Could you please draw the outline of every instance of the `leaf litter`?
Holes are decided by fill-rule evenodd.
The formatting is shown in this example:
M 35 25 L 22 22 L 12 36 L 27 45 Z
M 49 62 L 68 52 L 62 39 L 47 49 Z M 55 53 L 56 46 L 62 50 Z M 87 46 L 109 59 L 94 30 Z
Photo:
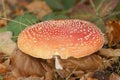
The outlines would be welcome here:
M 107 15 L 108 18 L 110 14 L 114 10 L 118 3 L 118 0 L 114 1 L 115 0 L 110 0 L 108 5 L 107 3 L 108 1 L 103 2 L 103 3 L 99 9 L 99 15 L 102 16 L 102 23 L 100 23 L 98 18 L 94 15 L 95 13 L 90 4 L 88 0 L 86 0 L 86 2 L 84 5 L 81 1 L 80 3 L 76 5 L 71 7 L 72 11 L 68 14 L 63 14 L 69 17 L 83 19 L 87 20 L 92 21 L 98 25 L 105 24 L 101 26 L 103 29 L 106 28 L 106 30 L 105 34 L 106 38 L 104 47 L 97 52 L 92 55 L 85 57 L 77 59 L 71 57 L 67 59 L 63 59 L 59 58 L 60 62 L 64 69 L 62 70 L 56 70 L 54 66 L 54 59 L 50 59 L 46 60 L 42 59 L 34 58 L 22 52 L 17 48 L 16 43 L 12 41 L 12 37 L 16 36 L 16 40 L 18 35 L 25 27 L 25 26 L 22 25 L 14 22 L 15 21 L 21 22 L 22 19 L 23 23 L 28 25 L 33 24 L 39 21 L 40 20 L 41 22 L 42 17 L 43 17 L 48 14 L 56 11 L 59 16 L 59 12 L 55 10 L 57 9 L 55 7 L 52 11 L 52 8 L 55 6 L 49 7 L 48 3 L 43 2 L 45 1 L 30 0 L 26 0 L 26 2 L 23 1 L 25 0 L 20 0 L 19 4 L 17 0 L 8 0 L 6 4 L 7 12 L 6 16 L 7 14 L 10 18 L 19 17 L 20 21 L 15 19 L 14 20 L 14 21 L 8 21 L 9 23 L 5 20 L 0 19 L 0 27 L 10 26 L 9 27 L 9 28 L 1 30 L 0 35 L 1 33 L 0 40 L 0 45 L 5 41 L 4 45 L 0 48 L 0 75 L 2 76 L 3 80 L 119 80 L 120 78 L 120 56 L 120 38 L 119 34 L 120 30 L 119 28 L 120 24 L 120 21 L 117 19 L 105 21 Z M 28 20 L 24 22 L 22 18 L 21 20 L 20 18 L 21 13 L 25 19 L 26 18 L 30 17 L 29 18 Z M 26 17 L 24 15 L 24 13 L 26 10 L 32 13 L 32 15 L 28 13 Z M 23 27 L 20 31 L 18 30 L 16 26 Z M 0 9 L 0 16 L 4 15 Z M 64 8 L 60 8 L 57 5 L 58 9 L 62 9 Z M 62 15 L 65 11 L 61 12 L 60 11 L 60 15 L 62 12 Z M 40 4 L 44 6 L 36 6 Z M 45 11 L 42 14 L 41 11 Z M 16 14 L 11 16 L 10 17 L 11 14 Z M 3 46 L 7 46 L 4 49 Z M 110 8 L 108 12 L 108 10 L 109 6 Z M 12 36 L 12 33 L 16 33 L 14 34 Z M 17 29 L 19 32 L 16 32 Z M 66 5 L 62 5 L 60 6 L 64 6 Z M 29 20 L 33 20 L 32 22 Z M 114 3 L 114 5 L 111 4 Z M 16 8 L 13 7 L 17 6 L 16 7 Z M 34 17 L 38 16 L 37 17 L 37 18 Z M 105 5 L 105 10 L 104 8 Z M 34 8 L 36 9 L 31 9 Z M 54 15 L 53 18 L 54 20 Z M 97 21 L 95 20 L 98 19 Z
M 58 79 L 62 80 L 66 79 L 67 80 L 67 78 L 69 79 L 73 78 L 75 80 L 75 79 L 79 79 L 82 78 L 90 72 L 92 73 L 91 75 L 96 71 L 104 70 L 106 67 L 111 66 L 111 63 L 105 59 L 104 59 L 100 56 L 96 54 L 91 55 L 83 58 L 77 59 L 73 58 L 65 59 L 67 60 L 60 59 L 60 61 L 64 69 L 62 70 L 57 70 L 56 72 L 54 65 L 54 59 L 46 60 L 35 58 L 34 58 L 30 56 L 25 54 L 18 49 L 13 53 L 13 54 L 10 59 L 11 59 L 10 65 L 11 69 L 12 70 L 11 75 L 15 76 L 16 78 L 27 77 L 25 78 L 33 76 L 34 78 L 34 76 L 42 78 L 45 78 L 42 80 L 49 80 Z M 93 77 L 88 77 L 91 78 Z
M 0 33 L 0 52 L 5 53 L 8 55 L 11 55 L 15 49 L 16 47 L 16 43 L 11 40 L 12 36 L 12 32 L 8 31 L 6 32 L 4 32 Z

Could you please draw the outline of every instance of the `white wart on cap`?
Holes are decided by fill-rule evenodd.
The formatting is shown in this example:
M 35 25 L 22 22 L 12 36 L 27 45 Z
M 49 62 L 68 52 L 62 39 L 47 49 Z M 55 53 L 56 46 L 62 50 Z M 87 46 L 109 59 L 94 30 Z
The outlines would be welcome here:
M 18 38 L 18 45 L 19 49 L 25 53 L 34 57 L 46 59 L 50 59 L 51 58 L 55 55 L 59 55 L 61 58 L 65 59 L 69 57 L 73 57 L 78 58 L 86 56 L 91 54 L 95 52 L 100 49 L 103 45 L 104 41 L 103 35 L 99 28 L 98 28 L 93 24 L 89 22 L 77 19 L 67 19 L 65 20 L 51 20 L 42 22 L 28 27 L 24 30 L 20 34 Z

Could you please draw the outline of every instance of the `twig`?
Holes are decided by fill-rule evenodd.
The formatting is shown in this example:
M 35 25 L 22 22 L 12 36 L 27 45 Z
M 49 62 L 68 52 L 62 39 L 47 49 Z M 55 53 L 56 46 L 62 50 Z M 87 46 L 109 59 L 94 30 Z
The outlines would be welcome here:
M 104 20 L 108 18 L 113 16 L 118 15 L 120 14 L 120 11 L 116 11 L 118 12 L 114 12 L 112 13 L 108 16 L 104 18 Z
M 101 0 L 101 1 L 97 8 L 96 9 L 97 13 L 99 11 L 102 5 L 105 0 Z
M 93 2 L 93 0 L 89 0 L 92 7 L 97 16 L 98 16 L 98 12 L 96 10 L 95 6 Z
M 0 17 L 0 19 L 11 21 L 22 25 L 27 26 L 28 26 L 28 25 L 18 21 L 13 20 L 6 18 L 4 18 Z
M 6 19 L 7 16 L 5 4 L 5 0 L 2 0 L 2 4 L 3 10 L 3 17 L 5 17 Z
M 69 79 L 74 72 L 75 72 L 79 65 L 78 64 L 68 76 L 65 80 L 69 80 Z
M 17 38 L 19 37 L 17 36 L 13 36 L 12 39 Z

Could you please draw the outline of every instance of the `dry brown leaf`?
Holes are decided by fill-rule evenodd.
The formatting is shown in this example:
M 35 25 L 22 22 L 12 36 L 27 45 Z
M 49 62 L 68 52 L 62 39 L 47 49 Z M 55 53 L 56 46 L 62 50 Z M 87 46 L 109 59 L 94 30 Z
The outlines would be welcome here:
M 18 16 L 24 14 L 24 13 L 23 9 L 21 9 L 17 7 L 14 9 L 14 16 Z
M 5 54 L 4 53 L 0 53 L 0 63 L 3 63 L 5 60 Z
M 38 19 L 42 19 L 42 17 L 51 12 L 52 12 L 52 11 L 48 5 L 47 5 L 45 1 L 38 1 L 36 0 L 34 1 L 26 6 L 26 7 L 28 10 L 29 11 L 34 13 L 40 18 Z
M 3 0 L 3 3 L 2 0 L 0 0 L 0 6 L 1 4 L 0 11 L 0 17 L 6 17 L 10 16 L 11 12 L 12 12 L 8 3 L 7 4 L 7 0 Z M 3 4 L 4 6 L 5 7 L 2 6 Z
M 76 80 L 76 78 L 72 77 L 68 80 Z
M 81 77 L 81 79 L 79 80 L 90 80 L 88 79 L 94 80 L 92 79 L 93 73 L 94 72 L 89 72 L 85 74 Z
M 0 52 L 2 52 L 8 55 L 11 55 L 13 51 L 14 51 L 16 47 L 16 43 L 11 40 L 12 36 L 12 32 L 8 31 L 4 32 L 1 32 L 0 35 Z
M 109 78 L 109 80 L 120 80 L 120 75 L 113 73 L 112 73 Z
M 0 74 L 6 73 L 7 71 L 7 67 L 5 65 L 1 64 L 0 65 Z
M 109 74 L 104 71 L 96 71 L 95 73 L 94 71 L 93 78 L 95 78 L 99 80 L 108 80 L 109 76 Z
M 17 5 L 24 7 L 29 4 L 32 0 L 19 0 L 18 2 L 17 0 Z
M 106 23 L 106 34 L 108 39 L 108 43 L 109 47 L 113 46 L 118 45 L 118 44 L 120 41 L 120 21 L 116 20 L 108 20 Z
M 44 75 L 44 80 L 48 80 L 57 79 L 59 76 L 60 80 L 64 80 L 65 78 L 69 77 L 70 80 L 74 79 L 72 80 L 78 79 L 85 75 L 85 73 L 91 71 L 93 72 L 97 70 L 101 70 L 105 69 L 108 65 L 102 57 L 96 54 L 91 55 L 83 58 L 78 59 L 74 58 L 62 59 L 60 59 L 60 62 L 64 69 L 62 70 L 57 70 L 56 72 L 54 65 L 54 59 L 46 60 L 48 61 L 41 59 L 35 58 L 25 54 L 19 50 L 16 50 L 16 52 L 12 54 L 11 60 L 11 64 L 10 64 L 13 75 L 18 78 L 19 77 L 21 77 L 26 76 L 24 77 L 34 76 L 43 77 Z M 85 79 L 89 78 L 93 79 L 90 77 L 88 77 Z M 110 63 L 109 65 L 111 65 Z
M 7 21 L 5 20 L 0 19 L 0 28 L 6 26 L 7 25 Z
M 85 57 L 77 59 L 75 58 L 70 58 L 65 60 L 61 60 L 61 63 L 66 70 L 66 68 L 72 70 L 77 66 L 78 66 L 77 70 L 90 71 L 101 70 L 105 68 L 105 65 L 103 64 L 104 62 L 104 60 L 101 56 L 95 54 Z
M 28 80 L 31 78 L 31 80 L 35 79 L 30 77 L 29 76 L 37 77 L 41 77 L 39 78 L 43 77 L 44 79 L 45 80 L 51 80 L 55 78 L 53 77 L 55 77 L 52 69 L 48 63 L 47 64 L 46 60 L 43 60 L 39 58 L 40 59 L 32 57 L 26 54 L 25 54 L 19 50 L 17 50 L 12 54 L 11 58 L 10 65 L 12 72 L 13 75 L 18 78 L 23 77 L 28 77 L 28 79 L 27 78 L 25 79 L 21 78 L 24 80 Z
M 85 72 L 83 71 L 78 70 L 80 71 L 74 71 L 74 75 L 78 78 L 80 78 L 85 75 Z
M 91 78 L 87 78 L 87 80 L 97 80 L 99 79 Z
M 99 50 L 101 52 L 98 54 L 108 57 L 119 57 L 120 55 L 120 49 L 113 49 L 109 48 L 107 49 L 103 48 Z
M 46 80 L 44 78 L 38 77 L 31 77 L 33 76 L 26 78 L 20 78 L 16 80 Z
M 15 78 L 11 73 L 6 74 L 3 78 L 3 80 L 16 80 L 16 76 Z
M 17 0 L 7 0 L 8 3 L 12 5 L 13 5 L 17 4 Z
M 100 56 L 95 54 L 82 58 L 76 59 L 77 58 L 62 59 L 60 59 L 60 62 L 64 69 L 59 71 L 57 71 L 58 75 L 62 78 L 67 78 L 69 75 L 71 79 L 71 76 L 73 78 L 77 78 L 75 77 L 80 78 L 85 74 L 85 72 L 93 71 L 93 72 L 97 70 L 102 70 L 111 65 L 111 63 L 104 59 Z M 54 65 L 54 60 L 48 60 L 48 63 L 52 65 Z
M 16 50 L 12 55 L 11 59 L 10 63 L 11 62 L 10 64 L 12 72 L 15 77 L 18 77 L 27 76 L 25 77 L 30 76 L 44 76 L 46 72 L 42 66 L 41 63 L 43 62 L 44 64 L 44 61 L 40 60 L 41 59 L 34 58 L 25 54 L 18 50 Z
M 50 80 L 55 79 L 55 74 L 53 74 L 53 71 L 49 72 L 47 71 L 45 75 L 45 79 L 43 80 Z

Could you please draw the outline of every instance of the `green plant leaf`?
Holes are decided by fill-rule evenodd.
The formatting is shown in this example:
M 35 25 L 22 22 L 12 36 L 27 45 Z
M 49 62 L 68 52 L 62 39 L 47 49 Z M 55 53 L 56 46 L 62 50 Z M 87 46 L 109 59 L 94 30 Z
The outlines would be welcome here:
M 103 20 L 100 18 L 98 18 L 94 21 L 92 22 L 98 26 L 98 29 L 99 27 L 104 34 L 106 32 L 105 28 L 105 24 Z
M 33 24 L 34 22 L 35 24 L 38 20 L 34 15 L 27 13 L 26 14 L 16 17 L 14 20 L 10 21 L 6 27 L 7 27 L 7 30 L 12 32 L 13 34 L 13 36 L 18 36 L 19 33 L 26 27 Z M 13 38 L 14 41 L 18 40 L 17 39 L 17 37 Z
M 62 0 L 63 4 L 65 9 L 69 9 L 69 8 L 73 7 L 74 3 L 75 5 L 75 0 Z
M 60 10 L 64 9 L 64 7 L 61 3 L 60 0 L 45 0 L 48 5 L 54 10 Z
M 3 32 L 7 31 L 7 27 L 2 27 L 4 28 L 0 28 L 0 32 Z
M 43 17 L 42 21 L 43 19 L 43 21 L 47 20 L 58 19 L 64 19 L 69 18 L 69 17 L 63 14 L 56 14 L 52 13 L 50 14 L 49 14 Z
M 0 80 L 3 80 L 3 78 L 0 74 Z
M 119 2 L 115 9 L 114 8 L 114 12 L 119 12 L 120 13 L 120 0 Z M 119 20 L 120 18 L 120 14 L 118 14 L 116 15 L 115 15 Z
M 95 6 L 95 8 L 97 8 L 101 2 L 103 0 L 92 0 Z

